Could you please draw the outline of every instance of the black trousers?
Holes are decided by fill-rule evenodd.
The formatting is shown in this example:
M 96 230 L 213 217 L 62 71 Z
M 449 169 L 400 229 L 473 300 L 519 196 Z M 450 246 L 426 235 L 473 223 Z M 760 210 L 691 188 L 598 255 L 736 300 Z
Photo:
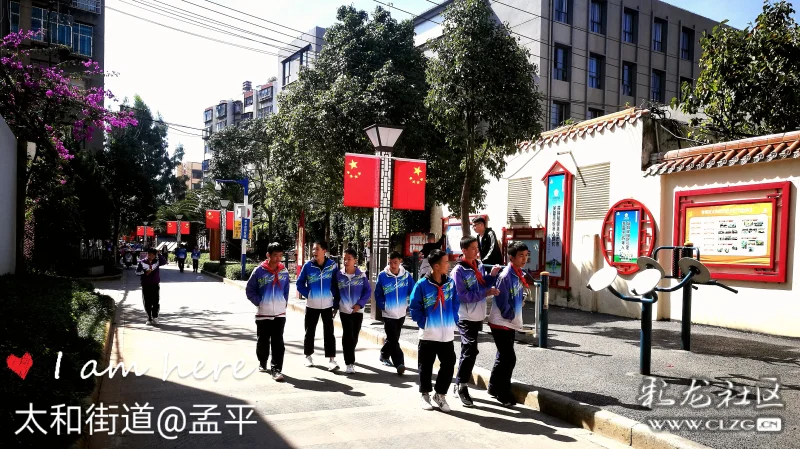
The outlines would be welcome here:
M 193 269 L 194 272 L 197 272 L 199 263 L 199 260 L 197 259 L 192 259 Z
M 456 377 L 456 383 L 468 383 L 471 379 L 472 371 L 479 353 L 478 348 L 478 335 L 483 325 L 483 321 L 473 321 L 459 320 L 458 325 L 461 337 L 461 352 L 458 370 Z
M 400 336 L 405 317 L 395 319 L 384 317 L 384 329 L 386 333 L 386 339 L 380 351 L 381 356 L 385 359 L 391 358 L 392 363 L 397 367 L 404 364 L 404 355 L 400 346 L 399 341 Z
M 363 320 L 363 313 L 359 313 L 355 312 L 350 314 L 343 313 L 339 313 L 343 329 L 342 344 L 344 359 L 346 365 L 350 365 L 355 363 L 355 350 L 357 343 Z
M 305 328 L 304 353 L 306 356 L 314 354 L 314 342 L 316 333 L 317 323 L 322 317 L 325 357 L 335 357 L 336 347 L 335 343 L 333 319 L 333 308 L 317 309 L 306 307 L 305 316 Z
M 491 393 L 498 396 L 511 394 L 511 381 L 512 375 L 516 362 L 516 357 L 514 348 L 515 336 L 515 331 L 513 330 L 490 328 L 497 348 L 496 359 L 491 374 L 488 389 Z
M 183 272 L 184 270 L 185 258 L 176 258 L 177 262 L 180 272 Z
M 283 335 L 286 321 L 286 317 L 277 317 L 273 319 L 256 320 L 257 332 L 257 340 L 256 353 L 260 364 L 265 365 L 269 357 L 271 348 L 272 354 L 271 367 L 280 371 L 282 368 L 285 352 L 285 348 Z
M 149 319 L 157 318 L 159 313 L 160 307 L 159 303 L 160 299 L 159 291 L 161 287 L 157 284 L 153 285 L 142 285 L 142 291 L 144 307 Z
M 420 340 L 418 346 L 418 364 L 420 385 L 419 390 L 420 393 L 429 393 L 433 390 L 432 385 L 432 373 L 434 362 L 438 356 L 440 364 L 435 386 L 435 391 L 440 394 L 446 394 L 451 383 L 453 375 L 456 357 L 453 342 L 443 342 L 424 340 Z

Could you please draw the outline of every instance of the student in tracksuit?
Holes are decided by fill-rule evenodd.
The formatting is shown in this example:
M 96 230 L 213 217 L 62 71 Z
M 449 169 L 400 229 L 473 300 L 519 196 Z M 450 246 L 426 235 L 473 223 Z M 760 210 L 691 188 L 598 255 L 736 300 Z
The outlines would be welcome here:
M 283 251 L 279 243 L 273 242 L 267 248 L 267 259 L 254 269 L 247 283 L 246 290 L 246 296 L 258 309 L 255 316 L 257 331 L 256 355 L 259 361 L 259 369 L 263 372 L 267 371 L 266 364 L 270 354 L 270 347 L 272 351 L 271 367 L 270 372 L 274 380 L 281 382 L 284 378 L 282 371 L 285 349 L 283 336 L 286 320 L 286 309 L 290 287 L 289 275 L 288 271 L 282 263 Z
M 477 239 L 471 236 L 461 238 L 460 245 L 463 255 L 450 274 L 455 283 L 460 303 L 458 327 L 461 337 L 461 353 L 454 391 L 466 408 L 474 405 L 467 387 L 478 353 L 478 335 L 483 326 L 483 322 L 486 317 L 486 297 L 497 295 L 498 291 L 494 286 L 497 275 L 502 267 L 497 264 L 492 270 L 491 275 L 484 275 L 484 268 L 479 258 L 479 248 Z
M 386 340 L 380 351 L 380 362 L 387 366 L 394 366 L 399 374 L 403 374 L 405 370 L 403 353 L 399 343 L 400 333 L 406 317 L 409 297 L 414 284 L 412 277 L 402 266 L 402 255 L 396 251 L 389 254 L 389 264 L 378 276 L 375 289 L 375 298 L 377 307 L 381 310 L 386 334 Z
M 192 262 L 193 266 L 193 272 L 196 273 L 198 272 L 199 261 L 201 254 L 201 252 L 198 246 L 195 246 L 191 253 Z
M 160 307 L 160 271 L 159 267 L 168 264 L 165 256 L 159 255 L 157 249 L 152 247 L 147 250 L 147 254 L 146 258 L 139 260 L 135 274 L 141 277 L 141 282 L 144 307 L 148 316 L 147 325 L 153 325 L 159 324 L 158 318 Z
M 355 351 L 363 319 L 363 309 L 369 300 L 372 292 L 371 285 L 367 277 L 356 267 L 357 253 L 354 249 L 348 248 L 345 252 L 343 258 L 344 267 L 336 273 L 337 289 L 334 296 L 334 312 L 339 311 L 343 330 L 342 345 L 347 374 L 355 374 Z
M 322 317 L 325 356 L 329 358 L 328 368 L 331 372 L 340 369 L 335 359 L 336 346 L 335 342 L 333 318 L 336 314 L 333 305 L 333 299 L 338 286 L 335 280 L 338 265 L 332 260 L 326 257 L 328 247 L 326 242 L 319 241 L 314 243 L 312 250 L 313 258 L 304 264 L 296 281 L 297 290 L 303 297 L 307 298 L 305 313 L 305 329 L 304 352 L 306 359 L 305 366 L 309 367 L 313 366 L 312 355 L 314 351 L 314 342 L 318 320 Z
M 435 359 L 439 358 L 440 366 L 437 376 L 433 400 L 442 412 L 447 412 L 451 410 L 446 400 L 446 394 L 452 379 L 456 357 L 453 342 L 453 336 L 456 329 L 458 320 L 459 298 L 453 280 L 446 275 L 449 269 L 448 256 L 440 250 L 434 250 L 429 254 L 428 259 L 432 271 L 416 283 L 412 292 L 410 307 L 411 317 L 419 327 L 418 360 L 421 400 L 421 407 L 425 410 L 433 410 L 430 394 L 432 390 L 432 372 Z
M 181 273 L 184 273 L 185 260 L 187 256 L 187 251 L 184 245 L 181 245 L 176 248 L 175 253 L 177 264 Z
M 509 263 L 501 272 L 496 282 L 499 292 L 493 300 L 489 318 L 489 324 L 497 349 L 496 360 L 492 370 L 488 388 L 489 394 L 497 399 L 505 406 L 514 406 L 516 402 L 511 392 L 511 379 L 516 360 L 514 348 L 515 332 L 522 329 L 522 307 L 524 290 L 529 287 L 528 281 L 521 269 L 528 263 L 529 250 L 523 242 L 513 242 L 508 248 Z

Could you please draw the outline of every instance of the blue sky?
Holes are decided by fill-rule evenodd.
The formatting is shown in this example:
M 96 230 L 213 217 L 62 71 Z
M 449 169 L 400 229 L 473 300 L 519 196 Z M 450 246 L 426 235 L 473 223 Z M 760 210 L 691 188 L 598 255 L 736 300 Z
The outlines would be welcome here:
M 719 21 L 727 19 L 730 25 L 736 28 L 742 29 L 755 19 L 762 10 L 763 6 L 762 0 L 664 0 L 665 2 L 703 16 Z

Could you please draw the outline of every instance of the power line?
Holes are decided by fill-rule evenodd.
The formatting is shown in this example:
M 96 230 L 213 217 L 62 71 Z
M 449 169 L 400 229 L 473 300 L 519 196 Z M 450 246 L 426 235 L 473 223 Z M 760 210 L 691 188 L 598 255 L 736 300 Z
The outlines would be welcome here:
M 157 22 L 123 11 L 114 8 L 106 5 L 106 9 L 107 9 L 156 25 L 179 32 L 212 41 L 248 50 L 255 52 L 272 56 L 281 56 L 277 54 L 259 49 L 253 48 L 206 36 L 179 29 Z

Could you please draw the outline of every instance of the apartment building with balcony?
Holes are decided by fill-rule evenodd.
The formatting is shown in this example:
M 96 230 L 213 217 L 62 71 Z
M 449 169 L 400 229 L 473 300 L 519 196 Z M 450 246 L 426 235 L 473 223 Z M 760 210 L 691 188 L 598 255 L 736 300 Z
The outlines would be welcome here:
M 184 162 L 176 167 L 176 176 L 178 177 L 187 176 L 186 182 L 187 190 L 198 190 L 202 188 L 203 174 L 203 164 L 200 162 Z
M 531 61 L 539 68 L 537 82 L 545 98 L 545 130 L 557 128 L 567 119 L 578 121 L 597 117 L 651 101 L 666 104 L 680 95 L 681 85 L 694 82 L 699 74 L 700 42 L 703 33 L 709 33 L 718 22 L 658 0 L 621 0 L 617 2 L 602 0 L 547 0 L 539 2 L 521 2 L 514 0 L 491 1 L 490 6 L 498 22 L 507 23 L 531 54 Z M 422 46 L 442 35 L 442 12 L 453 0 L 448 0 L 414 18 L 417 44 Z
M 303 68 L 313 66 L 316 58 L 324 45 L 324 36 L 326 29 L 319 27 L 314 27 L 307 32 L 303 33 L 290 43 L 286 45 L 284 49 L 279 50 L 278 63 L 278 81 L 276 84 L 278 94 L 286 88 L 293 82 L 297 80 L 300 72 Z M 273 109 L 277 113 L 277 101 Z

